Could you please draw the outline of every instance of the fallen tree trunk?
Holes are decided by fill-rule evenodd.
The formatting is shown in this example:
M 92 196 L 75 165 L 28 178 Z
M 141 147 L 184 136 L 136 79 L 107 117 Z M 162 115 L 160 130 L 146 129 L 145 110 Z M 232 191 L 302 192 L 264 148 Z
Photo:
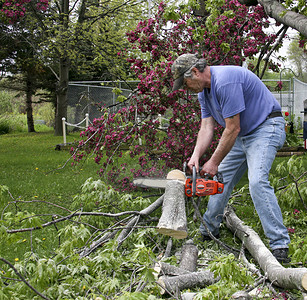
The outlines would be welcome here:
M 177 289 L 180 290 L 197 287 L 202 288 L 213 284 L 219 280 L 218 278 L 214 278 L 214 274 L 212 272 L 208 271 L 203 271 L 201 272 L 192 272 L 187 274 L 175 276 L 173 277 L 161 276 L 157 282 L 159 283 L 162 288 L 161 290 L 161 294 L 164 294 L 166 290 L 172 293 L 175 293 Z
M 196 246 L 194 244 L 192 240 L 188 240 L 184 245 L 182 248 L 181 260 L 180 261 L 179 267 L 182 269 L 184 269 L 191 272 L 196 272 L 197 268 L 198 250 Z
M 188 234 L 187 231 L 187 222 L 185 204 L 184 182 L 181 180 L 169 180 L 166 185 L 163 204 L 162 209 L 162 214 L 160 218 L 159 222 L 157 226 L 157 231 L 162 234 L 174 237 L 174 238 L 181 239 L 186 238 Z
M 163 276 L 167 275 L 174 276 L 182 275 L 190 273 L 189 271 L 173 265 L 167 263 L 161 262 L 157 262 L 154 267 L 155 273 L 156 271 L 157 276 Z
M 287 289 L 297 289 L 303 291 L 307 291 L 307 268 L 284 268 L 276 259 L 264 244 L 256 232 L 242 222 L 236 215 L 233 209 L 229 206 L 227 206 L 224 215 L 227 227 L 236 235 L 241 239 L 247 249 L 257 262 L 270 281 L 275 285 Z

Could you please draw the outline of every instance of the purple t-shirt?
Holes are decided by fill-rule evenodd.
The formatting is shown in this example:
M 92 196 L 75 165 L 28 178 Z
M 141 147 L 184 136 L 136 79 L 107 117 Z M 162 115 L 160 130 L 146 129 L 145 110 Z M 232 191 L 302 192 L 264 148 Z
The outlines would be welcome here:
M 265 121 L 266 117 L 273 111 L 281 111 L 281 107 L 273 95 L 256 75 L 247 69 L 239 66 L 210 66 L 211 78 L 211 89 L 205 88 L 198 96 L 201 107 L 202 118 L 206 118 L 212 116 L 221 126 L 225 127 L 225 119 L 240 113 L 240 125 L 241 129 L 239 136 L 247 135 Z

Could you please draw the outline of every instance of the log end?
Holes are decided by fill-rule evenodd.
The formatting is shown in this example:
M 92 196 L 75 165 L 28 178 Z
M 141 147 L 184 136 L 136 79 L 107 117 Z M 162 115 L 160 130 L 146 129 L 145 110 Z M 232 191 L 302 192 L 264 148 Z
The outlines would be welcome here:
M 163 295 L 164 295 L 166 291 L 166 287 L 165 283 L 163 279 L 163 276 L 161 277 L 157 280 L 158 285 L 159 283 L 160 289 L 160 294 Z
M 302 277 L 302 279 L 301 284 L 305 291 L 307 291 L 307 273 L 305 273 Z
M 183 239 L 187 237 L 188 235 L 187 230 L 181 229 L 176 229 L 178 230 L 162 227 L 157 227 L 157 231 L 161 234 L 165 235 L 170 236 L 177 239 Z
M 177 169 L 173 169 L 175 170 L 172 170 L 168 173 L 166 178 L 169 179 L 174 179 L 181 180 L 185 182 L 186 178 L 185 173 Z

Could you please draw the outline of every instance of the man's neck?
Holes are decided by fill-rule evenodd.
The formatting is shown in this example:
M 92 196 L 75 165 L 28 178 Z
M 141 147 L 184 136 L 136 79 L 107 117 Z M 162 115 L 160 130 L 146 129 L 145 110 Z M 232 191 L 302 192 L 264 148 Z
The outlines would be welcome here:
M 210 68 L 208 65 L 203 72 L 202 75 L 203 73 L 203 79 L 205 84 L 205 88 L 209 89 L 208 92 L 210 92 L 211 84 L 211 73 Z

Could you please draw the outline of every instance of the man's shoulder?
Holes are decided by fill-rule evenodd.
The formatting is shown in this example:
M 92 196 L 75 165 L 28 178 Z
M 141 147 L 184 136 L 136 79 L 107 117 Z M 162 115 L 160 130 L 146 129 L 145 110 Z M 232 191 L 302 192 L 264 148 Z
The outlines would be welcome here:
M 214 66 L 210 67 L 211 69 L 211 75 L 214 82 L 217 86 L 225 86 L 223 85 L 238 83 L 236 84 L 242 83 L 248 78 L 252 76 L 251 72 L 247 69 L 243 67 L 239 66 L 231 65 L 217 65 L 219 66 Z
M 229 74 L 238 73 L 244 73 L 248 72 L 248 69 L 245 68 L 240 66 L 232 65 L 218 65 L 214 66 L 210 66 L 211 72 L 217 74 Z

